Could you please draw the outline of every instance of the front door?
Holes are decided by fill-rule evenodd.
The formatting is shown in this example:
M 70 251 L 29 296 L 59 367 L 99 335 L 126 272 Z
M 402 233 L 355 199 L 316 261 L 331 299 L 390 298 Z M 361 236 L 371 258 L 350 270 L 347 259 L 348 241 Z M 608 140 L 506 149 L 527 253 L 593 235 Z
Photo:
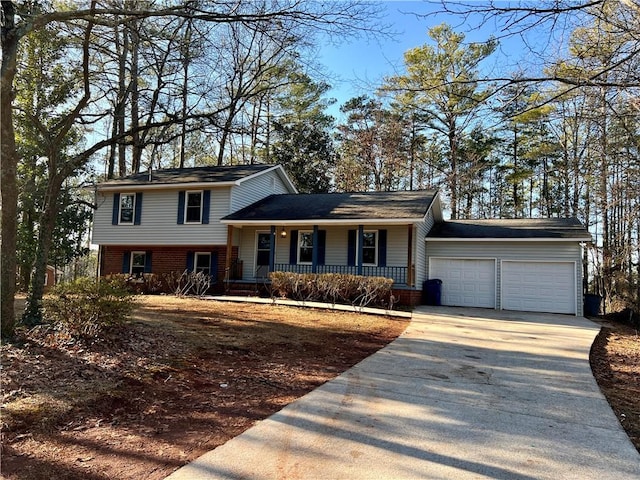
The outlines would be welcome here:
M 268 232 L 258 232 L 257 235 L 256 262 L 256 278 L 260 278 L 263 279 L 268 277 L 269 270 L 270 250 L 270 246 L 271 234 Z

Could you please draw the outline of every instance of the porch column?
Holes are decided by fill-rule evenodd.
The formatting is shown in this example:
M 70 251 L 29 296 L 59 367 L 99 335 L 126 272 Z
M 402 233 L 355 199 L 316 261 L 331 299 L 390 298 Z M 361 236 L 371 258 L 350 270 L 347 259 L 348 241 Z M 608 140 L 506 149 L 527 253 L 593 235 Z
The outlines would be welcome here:
M 225 281 L 229 281 L 231 278 L 231 273 L 230 268 L 231 270 L 232 251 L 233 231 L 233 226 L 228 224 L 227 229 L 227 240 L 226 244 L 225 265 Z
M 312 251 L 312 273 L 317 273 L 318 255 L 319 244 L 318 237 L 318 226 L 314 224 L 313 228 L 312 241 L 313 246 Z
M 364 232 L 364 226 L 359 224 L 358 229 L 358 236 L 357 245 L 358 245 L 357 252 L 357 274 L 362 276 L 363 272 L 363 254 Z
M 273 272 L 275 269 L 275 253 L 276 231 L 276 226 L 272 225 L 270 228 L 270 239 L 269 262 L 269 272 Z
M 407 286 L 411 287 L 414 283 L 413 273 L 412 263 L 413 265 L 413 231 L 414 229 L 412 224 L 408 224 L 408 233 L 407 256 Z

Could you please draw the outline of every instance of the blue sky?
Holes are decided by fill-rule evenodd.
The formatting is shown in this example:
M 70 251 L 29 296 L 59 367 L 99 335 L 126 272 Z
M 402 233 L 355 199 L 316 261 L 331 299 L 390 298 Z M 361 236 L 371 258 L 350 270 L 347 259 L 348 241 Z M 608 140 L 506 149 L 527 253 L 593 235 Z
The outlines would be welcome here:
M 463 24 L 460 17 L 437 15 L 426 17 L 419 17 L 415 15 L 437 11 L 440 6 L 420 1 L 387 1 L 382 3 L 386 9 L 384 20 L 396 34 L 393 39 L 369 39 L 363 38 L 344 42 L 340 45 L 325 44 L 321 47 L 318 61 L 326 68 L 326 72 L 333 79 L 328 82 L 334 85 L 330 95 L 337 99 L 337 104 L 330 113 L 337 116 L 339 106 L 350 98 L 375 90 L 385 76 L 389 76 L 402 71 L 403 55 L 407 50 L 430 42 L 427 32 L 431 27 L 445 22 L 452 26 L 456 32 L 464 33 L 468 42 L 485 41 L 492 35 L 497 37 L 501 36 L 500 25 L 488 24 L 478 30 L 477 23 Z M 523 56 L 528 53 L 519 37 L 501 40 L 498 50 L 482 64 L 488 73 L 499 71 L 513 71 L 523 64 Z

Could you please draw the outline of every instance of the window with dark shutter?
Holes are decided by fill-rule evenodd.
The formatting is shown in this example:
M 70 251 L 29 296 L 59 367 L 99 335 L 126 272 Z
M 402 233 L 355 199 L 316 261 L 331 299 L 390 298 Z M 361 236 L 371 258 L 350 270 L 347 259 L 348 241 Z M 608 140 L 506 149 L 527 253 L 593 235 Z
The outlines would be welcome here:
M 185 212 L 184 216 L 185 220 L 185 223 L 202 223 L 202 213 L 203 191 L 193 191 L 191 192 L 186 192 L 185 205 Z
M 119 224 L 134 224 L 135 201 L 136 197 L 135 194 L 120 194 L 120 203 Z
M 135 277 L 142 277 L 145 272 L 147 264 L 147 252 L 141 251 L 135 251 L 131 253 L 131 263 L 130 274 Z

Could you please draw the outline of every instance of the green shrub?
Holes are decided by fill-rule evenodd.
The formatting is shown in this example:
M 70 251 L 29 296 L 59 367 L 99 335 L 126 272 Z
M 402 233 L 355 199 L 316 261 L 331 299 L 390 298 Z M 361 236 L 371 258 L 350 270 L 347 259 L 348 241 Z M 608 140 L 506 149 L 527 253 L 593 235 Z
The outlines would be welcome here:
M 391 291 L 393 280 L 381 277 L 369 277 L 345 274 L 301 274 L 290 272 L 271 272 L 270 276 L 272 292 L 274 295 L 303 301 L 316 301 L 332 303 L 342 303 L 354 305 L 361 307 L 372 305 L 391 307 L 393 302 Z
M 56 285 L 44 299 L 44 320 L 76 337 L 95 337 L 103 330 L 109 327 L 119 326 L 126 322 L 135 305 L 135 298 L 130 292 L 124 279 L 120 278 L 103 279 L 98 281 L 94 279 L 84 278 L 75 281 Z

